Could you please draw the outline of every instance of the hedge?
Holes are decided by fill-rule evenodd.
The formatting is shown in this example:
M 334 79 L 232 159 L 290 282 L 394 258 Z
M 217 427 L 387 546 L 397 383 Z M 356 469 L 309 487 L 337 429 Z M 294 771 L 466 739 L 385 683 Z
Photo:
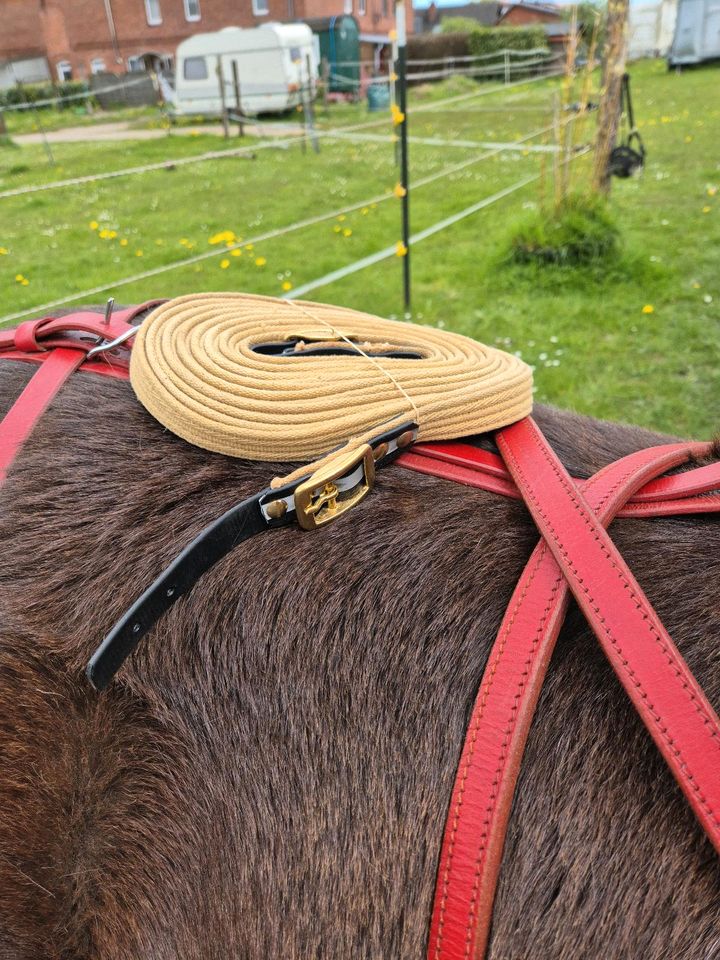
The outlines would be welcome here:
M 407 57 L 410 62 L 411 72 L 417 72 L 419 68 L 411 61 L 422 60 L 430 60 L 468 56 L 470 52 L 468 41 L 470 34 L 459 32 L 460 33 L 414 34 L 407 37 Z M 423 70 L 434 70 L 436 66 L 423 66 Z
M 506 49 L 522 51 L 523 50 L 548 49 L 547 36 L 542 27 L 500 27 L 486 28 L 480 27 L 468 35 L 468 44 L 471 55 L 480 55 L 496 53 Z
M 456 58 L 494 54 L 506 49 L 519 51 L 541 49 L 548 50 L 547 37 L 542 27 L 502 27 L 484 28 L 476 24 L 472 31 L 412 35 L 408 37 L 408 51 L 409 69 L 411 73 L 430 73 L 442 67 L 442 60 L 451 61 Z M 467 68 L 472 66 L 472 62 L 463 62 L 456 66 Z M 479 61 L 477 67 L 492 67 L 492 63 L 484 63 Z M 436 60 L 436 63 L 415 63 L 415 61 Z
M 66 81 L 54 85 L 50 84 L 40 84 L 17 86 L 0 91 L 0 109 L 25 103 L 31 103 L 88 92 L 88 97 L 92 96 L 86 82 L 80 81 Z M 60 104 L 60 107 L 76 105 L 83 102 L 79 99 L 70 101 L 66 104 Z

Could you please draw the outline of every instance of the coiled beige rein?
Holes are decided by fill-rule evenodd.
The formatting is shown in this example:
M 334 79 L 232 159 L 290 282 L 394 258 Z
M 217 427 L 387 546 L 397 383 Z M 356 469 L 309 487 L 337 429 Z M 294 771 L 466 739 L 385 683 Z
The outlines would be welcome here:
M 418 423 L 420 440 L 451 439 L 501 428 L 529 414 L 532 406 L 532 375 L 529 367 L 518 358 L 468 338 L 431 327 L 393 321 L 331 305 L 290 301 L 238 293 L 207 293 L 176 298 L 155 309 L 141 325 L 133 348 L 130 372 L 132 386 L 143 405 L 165 427 L 194 445 L 231 456 L 264 461 L 313 461 L 333 448 L 358 445 L 406 420 Z M 318 343 L 355 349 L 358 355 L 303 356 L 304 345 L 318 347 Z M 293 356 L 267 355 L 254 350 L 260 345 L 298 339 Z M 374 350 L 401 349 L 422 355 L 420 359 L 373 357 Z

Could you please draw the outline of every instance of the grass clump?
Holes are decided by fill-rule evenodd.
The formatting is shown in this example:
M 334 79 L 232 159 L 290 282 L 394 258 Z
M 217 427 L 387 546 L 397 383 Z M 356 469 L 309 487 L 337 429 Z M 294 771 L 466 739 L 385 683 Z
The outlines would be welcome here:
M 615 260 L 619 251 L 619 231 L 604 201 L 597 197 L 576 195 L 566 197 L 560 205 L 550 210 L 541 208 L 517 225 L 510 239 L 510 258 L 513 262 L 523 264 L 532 263 L 552 265 L 591 265 Z

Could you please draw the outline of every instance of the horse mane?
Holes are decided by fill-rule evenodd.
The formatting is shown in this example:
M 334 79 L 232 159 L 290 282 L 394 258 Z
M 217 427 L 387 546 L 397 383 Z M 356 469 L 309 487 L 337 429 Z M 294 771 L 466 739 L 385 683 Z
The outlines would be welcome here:
M 252 539 L 223 559 L 152 631 L 105 694 L 92 692 L 82 673 L 88 657 L 115 620 L 194 535 L 233 504 L 257 491 L 288 466 L 239 461 L 191 447 L 151 420 L 126 383 L 78 374 L 70 379 L 25 446 L 0 493 L 0 952 L 1 960 L 151 958 L 423 958 L 442 832 L 467 718 L 505 605 L 537 536 L 522 504 L 395 467 L 382 472 L 373 495 L 340 522 L 312 534 L 289 528 Z M 720 958 L 720 875 L 717 859 L 574 606 L 559 639 L 529 739 L 510 822 L 488 955 L 492 958 Z M 720 534 L 717 517 L 617 521 L 612 533 L 709 698 L 720 704 L 720 622 L 716 616 Z M 586 477 L 613 459 L 661 440 L 655 434 L 540 407 L 535 416 L 570 472 Z M 34 368 L 18 362 L 0 364 L 0 416 L 7 410 Z

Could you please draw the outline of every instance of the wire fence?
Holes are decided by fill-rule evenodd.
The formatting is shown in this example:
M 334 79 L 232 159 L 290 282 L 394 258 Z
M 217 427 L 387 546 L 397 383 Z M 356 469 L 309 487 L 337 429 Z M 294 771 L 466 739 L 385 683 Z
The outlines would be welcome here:
M 74 94 L 70 94 L 52 98 L 5 106 L 0 108 L 0 112 L 21 111 L 34 110 L 35 108 L 61 104 L 78 100 L 85 100 L 92 99 L 97 95 L 101 95 L 131 88 L 140 84 L 145 84 L 149 81 L 145 75 L 136 79 L 123 81 L 115 85 L 104 86 L 95 90 L 90 89 Z
M 80 300 L 88 301 L 92 297 L 228 254 L 244 246 L 276 239 L 374 204 L 383 203 L 398 196 L 397 188 L 269 230 L 253 237 L 154 267 L 41 304 L 0 317 L 0 326 L 33 314 L 41 314 Z M 530 142 L 578 118 L 573 115 L 555 121 L 509 142 L 492 142 L 431 137 L 414 137 L 411 142 L 444 147 L 463 147 L 484 152 L 444 167 L 415 181 L 412 190 L 434 183 L 507 151 L 521 151 L 525 154 L 555 152 L 557 146 Z M 48 184 L 32 185 L 0 193 L 0 198 L 124 176 L 246 154 L 296 141 L 295 137 L 272 140 L 232 149 L 207 152 L 203 154 L 80 177 Z M 541 177 L 539 172 L 523 178 L 515 183 L 408 237 L 409 242 L 418 243 L 513 193 Z M 398 243 L 377 252 L 306 283 L 287 296 L 296 297 L 377 263 L 398 253 Z M 413 107 L 413 112 L 446 108 L 549 78 L 546 74 L 456 95 Z M 376 120 L 314 132 L 324 139 L 357 142 L 387 142 L 391 138 L 362 131 L 387 123 L 387 117 Z
M 73 294 L 0 317 L 0 327 L 33 314 L 39 315 L 79 300 L 86 300 L 99 294 L 111 291 L 205 261 L 223 256 L 248 244 L 256 244 L 278 238 L 299 230 L 313 226 L 371 205 L 385 202 L 396 197 L 394 191 L 387 191 L 350 204 L 270 230 L 236 243 L 152 268 L 80 291 Z M 422 188 L 498 155 L 507 149 L 507 145 L 498 145 L 478 155 L 445 167 L 438 171 L 415 180 L 413 189 Z M 513 147 L 518 147 L 549 132 L 553 127 L 549 125 L 533 131 L 513 142 Z M 570 117 L 564 122 L 571 122 L 576 118 Z

